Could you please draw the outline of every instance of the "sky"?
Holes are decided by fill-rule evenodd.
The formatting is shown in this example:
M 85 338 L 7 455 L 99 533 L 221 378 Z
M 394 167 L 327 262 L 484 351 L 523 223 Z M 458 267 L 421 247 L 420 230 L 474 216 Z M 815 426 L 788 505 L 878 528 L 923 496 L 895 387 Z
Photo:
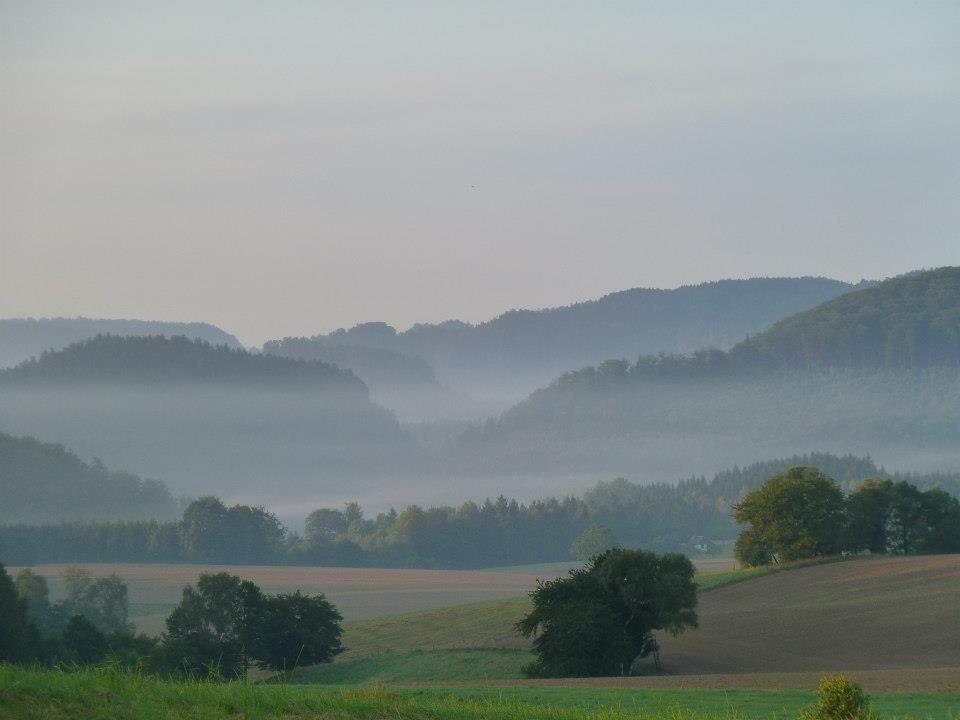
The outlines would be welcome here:
M 453 318 L 479 322 L 510 308 L 562 305 L 633 286 L 670 287 L 726 277 L 824 275 L 849 280 L 886 277 L 913 269 L 960 263 L 960 3 L 956 2 L 482 2 L 66 2 L 0 0 L 0 317 L 84 316 L 213 321 L 250 344 L 382 319 L 398 327 Z

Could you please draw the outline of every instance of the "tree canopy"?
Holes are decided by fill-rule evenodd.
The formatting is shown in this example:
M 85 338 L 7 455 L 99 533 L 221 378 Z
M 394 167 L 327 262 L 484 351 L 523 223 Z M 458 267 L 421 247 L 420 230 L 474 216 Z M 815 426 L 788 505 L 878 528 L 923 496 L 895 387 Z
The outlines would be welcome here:
M 524 670 L 528 675 L 536 677 L 604 676 L 629 674 L 636 660 L 654 654 L 659 658 L 655 632 L 664 630 L 674 635 L 697 626 L 697 598 L 693 564 L 687 557 L 677 554 L 660 555 L 640 550 L 613 549 L 595 557 L 585 568 L 571 571 L 569 577 L 540 582 L 531 596 L 534 609 L 515 626 L 522 635 L 532 638 L 537 659 Z

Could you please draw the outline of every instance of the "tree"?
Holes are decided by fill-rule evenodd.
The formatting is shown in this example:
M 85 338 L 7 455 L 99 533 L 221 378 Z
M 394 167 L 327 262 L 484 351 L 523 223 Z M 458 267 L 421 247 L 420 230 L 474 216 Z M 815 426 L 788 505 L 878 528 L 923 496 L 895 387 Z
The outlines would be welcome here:
M 107 641 L 105 636 L 92 622 L 82 615 L 75 615 L 69 620 L 62 636 L 62 642 L 64 649 L 74 654 L 80 662 L 87 663 L 97 662 L 103 658 L 107 649 Z
M 750 565 L 760 559 L 768 559 L 777 562 L 786 562 L 838 553 L 843 545 L 842 530 L 846 519 L 844 494 L 834 481 L 813 467 L 796 467 L 768 479 L 759 489 L 747 493 L 740 502 L 734 505 L 734 517 L 738 523 L 750 525 L 750 534 L 744 542 L 738 544 L 738 560 Z
M 865 480 L 849 497 L 847 503 L 847 547 L 853 550 L 866 550 L 878 554 L 886 553 L 889 549 L 890 533 L 894 501 L 894 484 L 889 480 L 872 478 Z
M 218 498 L 211 496 L 204 496 L 190 503 L 183 513 L 181 525 L 181 543 L 187 558 L 203 562 L 221 562 L 228 556 L 229 542 L 227 535 L 227 508 Z
M 297 666 L 329 662 L 342 651 L 340 639 L 342 630 L 340 624 L 342 617 L 333 605 L 322 595 L 312 597 L 303 595 L 298 591 L 292 594 L 282 594 L 266 598 L 260 623 L 257 628 L 253 653 L 262 667 L 278 670 L 290 670 Z
M 167 629 L 163 642 L 168 663 L 173 667 L 187 673 L 202 673 L 227 677 L 245 676 L 258 625 L 262 620 L 264 598 L 258 587 L 253 583 L 227 573 L 201 575 L 195 587 L 184 588 L 181 602 L 166 620 Z
M 348 524 L 344 513 L 339 510 L 324 508 L 313 510 L 306 518 L 304 532 L 305 538 L 310 545 L 323 544 L 346 532 Z
M 8 661 L 15 662 L 29 660 L 33 655 L 36 642 L 36 631 L 28 619 L 27 610 L 27 602 L 18 595 L 13 581 L 7 573 L 2 563 L 0 563 L 0 661 Z
M 129 605 L 128 590 L 124 581 L 114 574 L 106 577 L 94 578 L 87 569 L 71 567 L 66 569 L 64 577 L 64 584 L 67 596 L 62 605 L 63 614 L 67 617 L 81 615 L 91 622 L 105 636 L 113 632 L 132 630 L 132 625 L 129 620 Z
M 676 635 L 697 624 L 696 608 L 697 598 L 693 565 L 685 556 L 673 554 L 658 555 L 647 551 L 614 549 L 593 558 L 585 569 L 572 570 L 569 577 L 539 583 L 532 595 L 533 610 L 515 626 L 524 637 L 533 637 L 537 659 L 524 669 L 528 675 L 550 677 L 617 675 L 628 674 L 636 660 L 652 653 L 659 659 L 655 631 L 664 630 Z
M 607 550 L 617 547 L 619 543 L 613 531 L 603 525 L 595 524 L 590 526 L 573 542 L 570 551 L 574 558 L 581 561 L 585 561 Z

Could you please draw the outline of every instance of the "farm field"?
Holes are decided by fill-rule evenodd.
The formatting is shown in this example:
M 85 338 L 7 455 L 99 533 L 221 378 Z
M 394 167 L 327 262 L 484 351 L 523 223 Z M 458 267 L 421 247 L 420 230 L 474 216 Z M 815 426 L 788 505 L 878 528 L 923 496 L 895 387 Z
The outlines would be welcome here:
M 266 593 L 291 592 L 298 589 L 305 593 L 323 593 L 332 601 L 347 620 L 446 607 L 492 599 L 523 596 L 534 588 L 538 578 L 562 576 L 574 563 L 539 564 L 487 570 L 410 570 L 402 569 L 170 564 L 41 564 L 31 567 L 35 572 L 48 578 L 54 598 L 62 596 L 62 578 L 67 567 L 85 567 L 95 575 L 117 574 L 128 584 L 131 606 L 131 618 L 139 631 L 155 635 L 163 630 L 165 618 L 180 599 L 183 587 L 196 581 L 201 573 L 228 572 L 256 582 Z M 704 560 L 704 568 L 733 568 L 731 560 Z M 21 568 L 11 567 L 9 571 L 14 574 Z
M 662 659 L 668 675 L 605 679 L 522 681 L 524 685 L 563 685 L 714 688 L 735 687 L 801 688 L 814 686 L 819 672 L 854 671 L 874 690 L 960 690 L 960 627 L 956 610 L 960 596 L 960 556 L 864 559 L 799 567 L 786 572 L 724 571 L 697 575 L 704 588 L 699 605 L 700 627 L 677 638 L 661 635 Z M 527 598 L 518 597 L 442 609 L 351 621 L 344 624 L 345 652 L 334 665 L 302 668 L 291 677 L 294 682 L 396 682 L 442 680 L 469 680 L 469 666 L 463 669 L 451 654 L 449 666 L 443 663 L 444 649 L 473 650 L 477 679 L 519 679 L 529 643 L 513 633 L 512 626 L 528 609 Z
M 511 572 L 299 567 L 281 566 L 236 566 L 161 564 L 76 564 L 88 569 L 95 575 L 116 574 L 128 583 L 131 605 L 131 617 L 140 631 L 153 634 L 162 631 L 165 617 L 180 599 L 183 587 L 196 581 L 201 573 L 228 572 L 253 581 L 267 593 L 290 592 L 298 589 L 306 593 L 324 593 L 337 607 L 346 620 L 436 608 L 492 599 L 523 595 L 534 587 L 538 576 L 534 573 Z M 60 597 L 64 570 L 71 565 L 36 565 L 31 569 L 49 579 L 54 597 Z M 11 573 L 20 568 L 10 568 Z
M 382 686 L 342 689 L 281 685 L 226 684 L 162 681 L 106 668 L 73 672 L 41 671 L 0 665 L 0 720 L 88 718 L 95 719 L 155 720 L 174 718 L 197 720 L 237 716 L 249 720 L 268 720 L 305 717 L 416 720 L 583 720 L 590 718 L 633 720 L 767 720 L 795 718 L 799 709 L 813 700 L 812 691 L 712 690 L 632 690 L 565 688 L 403 688 L 392 690 Z M 930 693 L 874 694 L 873 704 L 886 720 L 910 717 L 919 720 L 945 720 L 956 716 L 960 695 Z

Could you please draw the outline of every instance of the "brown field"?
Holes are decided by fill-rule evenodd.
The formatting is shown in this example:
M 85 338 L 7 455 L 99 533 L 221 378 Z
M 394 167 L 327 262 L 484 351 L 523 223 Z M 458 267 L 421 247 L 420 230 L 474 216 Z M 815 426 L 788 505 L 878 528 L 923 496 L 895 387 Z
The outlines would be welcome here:
M 196 581 L 201 573 L 227 572 L 254 581 L 267 593 L 290 592 L 298 589 L 306 593 L 324 593 L 336 606 L 346 619 L 352 619 L 436 608 L 524 594 L 534 587 L 537 575 L 512 572 L 408 570 L 364 568 L 330 568 L 267 566 L 233 566 L 162 564 L 77 564 L 98 576 L 116 574 L 128 583 L 133 620 L 141 631 L 155 633 L 163 630 L 163 621 L 172 606 L 179 602 L 183 587 Z M 37 565 L 31 569 L 49 579 L 54 597 L 58 595 L 64 570 L 72 565 Z M 20 568 L 9 568 L 13 573 Z
M 699 613 L 700 627 L 677 638 L 666 636 L 661 639 L 663 664 L 670 673 L 683 675 L 846 670 L 878 670 L 900 668 L 960 668 L 960 555 L 942 556 L 875 558 L 815 566 L 761 577 L 716 589 L 701 596 Z

